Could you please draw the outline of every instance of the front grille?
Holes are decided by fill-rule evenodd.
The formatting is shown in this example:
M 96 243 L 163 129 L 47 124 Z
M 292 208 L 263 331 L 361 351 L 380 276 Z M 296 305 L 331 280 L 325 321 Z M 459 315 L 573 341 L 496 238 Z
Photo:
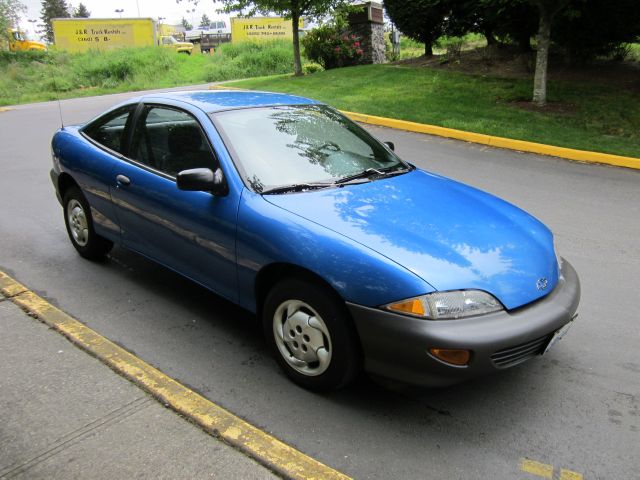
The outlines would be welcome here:
M 498 351 L 491 355 L 491 358 L 497 368 L 508 368 L 525 361 L 533 356 L 541 354 L 550 339 L 551 335 L 545 335 L 545 336 L 538 338 L 523 344 L 511 347 Z

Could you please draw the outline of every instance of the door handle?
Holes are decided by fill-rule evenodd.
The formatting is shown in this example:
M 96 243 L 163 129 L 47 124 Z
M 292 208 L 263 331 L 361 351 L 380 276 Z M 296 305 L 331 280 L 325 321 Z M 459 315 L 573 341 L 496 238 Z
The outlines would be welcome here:
M 131 182 L 129 178 L 124 175 L 119 174 L 119 175 L 116 176 L 116 180 L 118 184 L 126 186 L 130 185 Z

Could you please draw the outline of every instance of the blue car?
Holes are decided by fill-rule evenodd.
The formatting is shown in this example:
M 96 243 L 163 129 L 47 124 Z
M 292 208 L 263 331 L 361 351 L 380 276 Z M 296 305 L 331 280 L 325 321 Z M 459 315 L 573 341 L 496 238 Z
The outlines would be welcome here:
M 568 329 L 576 315 L 580 294 L 579 280 L 571 264 L 557 255 L 552 234 L 544 224 L 516 207 L 482 191 L 417 168 L 396 156 L 392 143 L 382 143 L 333 108 L 310 99 L 274 93 L 234 91 L 195 91 L 147 95 L 122 103 L 84 125 L 63 127 L 52 140 L 53 167 L 51 175 L 72 245 L 86 259 L 101 259 L 117 243 L 185 276 L 259 316 L 267 342 L 281 367 L 295 383 L 317 391 L 344 387 L 362 371 L 416 385 L 443 386 L 511 367 L 546 352 Z

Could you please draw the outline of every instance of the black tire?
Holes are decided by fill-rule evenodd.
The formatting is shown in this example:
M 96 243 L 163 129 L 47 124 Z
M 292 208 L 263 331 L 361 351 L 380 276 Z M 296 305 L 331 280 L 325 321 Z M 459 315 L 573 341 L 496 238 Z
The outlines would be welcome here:
M 277 361 L 290 379 L 306 389 L 317 391 L 326 391 L 335 390 L 347 385 L 355 379 L 362 367 L 362 356 L 354 326 L 344 303 L 337 294 L 328 288 L 308 280 L 291 278 L 282 281 L 274 286 L 266 297 L 263 308 L 263 329 L 266 340 Z M 280 330 L 280 339 L 277 335 L 276 330 Z M 286 311 L 289 306 L 291 312 Z
M 108 252 L 112 249 L 113 243 L 95 233 L 93 226 L 93 222 L 89 205 L 81 190 L 78 187 L 74 186 L 66 190 L 63 200 L 64 221 L 71 243 L 81 256 L 90 260 L 98 260 L 103 259 Z

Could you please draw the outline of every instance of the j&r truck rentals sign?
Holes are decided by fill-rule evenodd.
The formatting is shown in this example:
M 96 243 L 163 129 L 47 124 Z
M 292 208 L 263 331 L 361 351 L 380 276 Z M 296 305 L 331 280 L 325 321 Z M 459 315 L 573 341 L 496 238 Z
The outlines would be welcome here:
M 83 51 L 91 49 L 97 49 L 102 50 L 121 47 L 150 46 L 155 44 L 156 35 L 155 24 L 153 20 L 149 18 L 105 19 L 53 19 L 52 24 L 54 35 L 54 43 L 58 48 L 70 51 Z
M 255 17 L 253 18 L 231 18 L 231 22 L 232 42 L 261 41 L 269 41 L 281 39 L 286 39 L 291 40 L 293 37 L 292 25 L 291 21 L 280 17 Z M 304 24 L 302 18 L 299 23 L 299 28 L 303 28 Z

